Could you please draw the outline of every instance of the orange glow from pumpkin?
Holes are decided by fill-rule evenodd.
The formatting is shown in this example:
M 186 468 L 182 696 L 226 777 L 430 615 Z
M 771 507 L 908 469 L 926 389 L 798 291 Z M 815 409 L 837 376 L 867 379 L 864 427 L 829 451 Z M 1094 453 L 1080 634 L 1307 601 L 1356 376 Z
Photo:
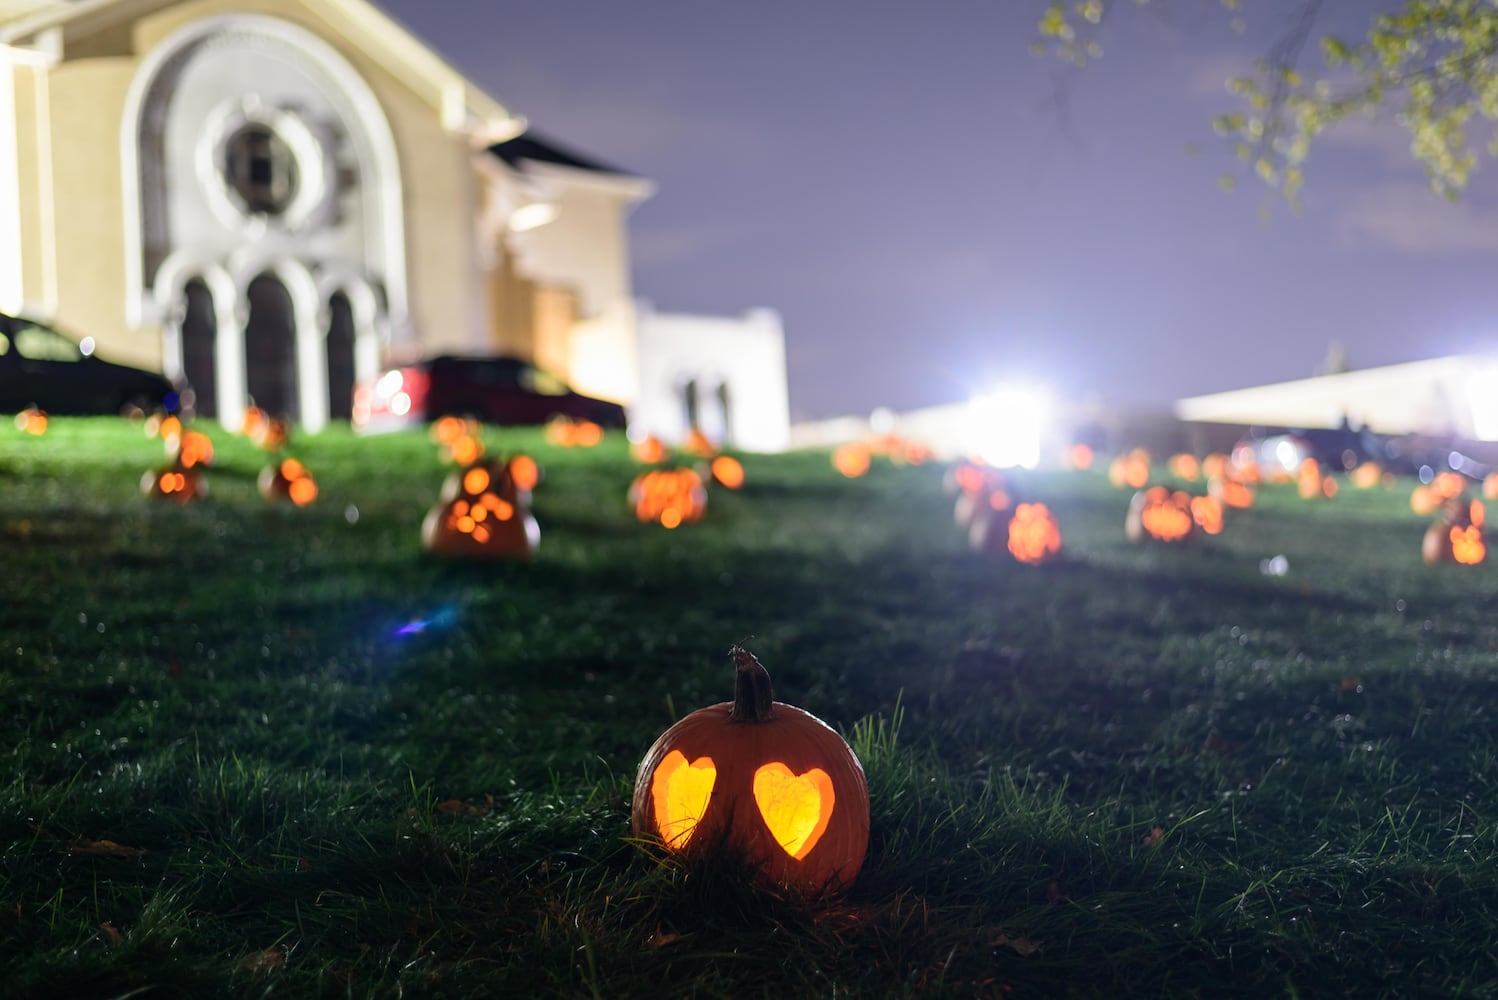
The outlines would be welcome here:
M 1228 468 L 1229 458 L 1225 453 L 1210 453 L 1202 460 L 1201 467 L 1203 478 L 1210 480 L 1224 477 Z
M 825 831 L 833 812 L 835 796 L 830 776 L 822 768 L 813 767 L 804 774 L 796 775 L 786 764 L 777 761 L 764 764 L 756 769 L 752 785 L 754 798 L 764 823 L 777 843 L 793 858 L 801 860 L 813 849 Z
M 1354 486 L 1360 489 L 1370 489 L 1380 484 L 1383 480 L 1383 470 L 1378 463 L 1369 461 L 1363 463 L 1353 470 L 1350 477 Z
M 1471 524 L 1478 527 L 1483 527 L 1485 524 L 1485 506 L 1481 500 L 1474 499 L 1470 504 L 1468 510 L 1468 517 Z
M 1429 487 L 1441 501 L 1459 496 L 1465 491 L 1466 479 L 1461 475 L 1455 472 L 1444 472 L 1435 476 Z
M 1419 515 L 1427 515 L 1432 513 L 1441 506 L 1444 499 L 1428 486 L 1423 485 L 1413 488 L 1410 498 L 1410 505 L 1413 512 Z
M 464 419 L 454 416 L 443 416 L 433 423 L 430 434 L 433 440 L 440 445 L 448 446 L 459 437 L 466 433 L 472 433 Z
M 1007 549 L 1018 562 L 1034 565 L 1043 563 L 1058 555 L 1062 546 L 1062 537 L 1055 519 L 1043 503 L 1020 503 L 1009 521 Z
M 684 523 L 699 521 L 705 512 L 707 493 L 701 477 L 691 468 L 651 470 L 637 477 L 630 489 L 629 498 L 638 519 L 643 522 L 655 521 L 668 528 L 675 528 Z
M 1149 536 L 1167 542 L 1179 541 L 1187 537 L 1193 529 L 1195 523 L 1190 511 L 1189 498 L 1183 491 L 1172 492 L 1162 487 L 1155 487 L 1146 492 L 1143 507 L 1140 514 L 1142 527 Z
M 472 495 L 482 494 L 488 487 L 491 481 L 490 473 L 485 467 L 476 466 L 467 470 L 463 475 L 462 486 L 465 493 Z
M 47 428 L 48 418 L 44 412 L 34 407 L 28 407 L 17 414 L 15 424 L 18 430 L 31 435 L 38 436 L 44 434 Z
M 681 447 L 685 451 L 696 456 L 705 458 L 713 455 L 717 452 L 717 448 L 712 442 L 699 428 L 693 427 Z
M 631 453 L 636 460 L 645 464 L 657 464 L 665 461 L 669 453 L 663 442 L 657 436 L 650 435 L 631 445 Z
M 705 755 L 690 763 L 682 752 L 673 749 L 664 758 L 651 779 L 651 794 L 656 825 L 662 840 L 671 848 L 679 850 L 687 845 L 706 811 L 716 780 L 717 768 L 711 757 Z
M 1453 559 L 1458 563 L 1466 565 L 1475 565 L 1484 561 L 1486 549 L 1481 526 L 1475 524 L 1466 526 L 1452 525 L 1449 530 L 1449 535 Z
M 720 455 L 711 462 L 711 472 L 714 479 L 728 489 L 735 490 L 740 489 L 744 482 L 744 471 L 741 463 L 735 458 L 725 455 Z
M 1068 456 L 1071 466 L 1075 469 L 1081 471 L 1089 470 L 1093 466 L 1094 456 L 1093 450 L 1086 443 L 1076 443 L 1070 448 Z
M 832 458 L 832 463 L 839 473 L 848 478 L 857 478 L 865 475 L 869 471 L 871 460 L 870 453 L 864 446 L 857 444 L 845 444 L 834 451 Z
M 1498 499 L 1498 472 L 1489 473 L 1483 480 L 1482 489 L 1482 493 L 1484 498 L 1489 500 Z
M 1297 478 L 1298 492 L 1302 498 L 1311 499 L 1328 496 L 1324 487 L 1324 479 L 1318 462 L 1312 458 L 1305 458 L 1297 470 Z
M 1213 479 L 1209 485 L 1209 490 L 1222 501 L 1225 506 L 1237 509 L 1246 509 L 1252 506 L 1255 498 L 1252 488 L 1247 483 L 1232 479 Z
M 1321 494 L 1327 498 L 1332 498 L 1336 496 L 1339 490 L 1339 486 L 1337 481 L 1332 475 L 1324 476 L 1321 482 Z
M 472 465 L 480 459 L 484 452 L 484 447 L 479 438 L 471 434 L 464 433 L 452 441 L 448 446 L 448 456 L 451 461 L 460 466 Z
M 517 488 L 527 490 L 533 490 L 539 483 L 541 476 L 541 471 L 538 463 L 528 455 L 518 454 L 509 460 L 508 467 L 509 473 Z
M 204 433 L 185 429 L 180 435 L 174 448 L 169 441 L 168 452 L 174 451 L 178 463 L 184 467 L 212 464 L 214 449 L 211 439 Z
M 1110 483 L 1119 488 L 1127 487 L 1137 489 L 1143 488 L 1149 480 L 1151 459 L 1148 451 L 1142 448 L 1136 448 L 1126 454 L 1116 457 L 1110 465 L 1108 474 Z
M 318 490 L 315 482 L 310 475 L 303 475 L 292 479 L 288 486 L 288 496 L 296 506 L 306 506 L 315 500 L 318 494 Z
M 1197 458 L 1190 454 L 1183 453 L 1172 456 L 1169 462 L 1168 468 L 1172 475 L 1189 482 L 1195 482 L 1200 475 L 1201 465 Z
M 1210 496 L 1199 496 L 1191 498 L 1190 507 L 1193 519 L 1203 532 L 1209 535 L 1216 535 L 1222 532 L 1224 525 L 1224 513 L 1223 504 L 1217 498 Z

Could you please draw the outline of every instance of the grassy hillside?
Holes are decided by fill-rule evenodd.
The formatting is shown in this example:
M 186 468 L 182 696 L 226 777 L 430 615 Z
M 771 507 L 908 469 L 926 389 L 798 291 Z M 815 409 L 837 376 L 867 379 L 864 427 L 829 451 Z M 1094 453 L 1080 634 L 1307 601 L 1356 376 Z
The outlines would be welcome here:
M 119 420 L 56 420 L 44 438 L 0 433 L 0 963 L 19 996 L 399 995 L 504 996 L 813 995 L 1498 995 L 1498 784 L 1498 575 L 1492 567 L 1423 566 L 1408 484 L 1311 503 L 1271 486 L 1218 537 L 1184 550 L 1129 545 L 1121 528 L 1128 497 L 1095 473 L 1035 474 L 1020 486 L 1059 516 L 1067 557 L 1038 570 L 967 551 L 936 468 L 877 465 L 866 479 L 842 480 L 821 453 L 747 457 L 743 491 L 714 491 L 705 521 L 673 531 L 634 522 L 623 496 L 636 469 L 619 437 L 589 451 L 551 449 L 536 432 L 488 432 L 490 450 L 528 450 L 547 471 L 534 499 L 542 546 L 533 564 L 461 565 L 422 557 L 416 530 L 445 473 L 432 442 L 416 433 L 365 440 L 334 432 L 292 442 L 321 487 L 313 507 L 269 506 L 254 491 L 263 453 L 220 432 L 209 501 L 182 509 L 140 497 L 140 473 L 162 462 L 161 444 Z M 733 868 L 690 868 L 629 837 L 628 803 L 640 755 L 673 720 L 732 694 L 728 646 L 748 635 L 783 699 L 815 713 L 848 737 L 867 770 L 873 825 L 865 870 L 845 898 L 813 903 L 755 887 Z M 1279 554 L 1289 570 L 1268 576 L 1260 563 Z

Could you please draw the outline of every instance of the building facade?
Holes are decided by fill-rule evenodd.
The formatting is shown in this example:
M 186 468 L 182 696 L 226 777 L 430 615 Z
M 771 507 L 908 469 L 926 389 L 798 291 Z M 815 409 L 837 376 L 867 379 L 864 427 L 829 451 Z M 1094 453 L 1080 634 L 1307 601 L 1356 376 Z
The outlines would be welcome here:
M 387 364 L 438 353 L 515 354 L 557 371 L 580 389 L 639 405 L 640 346 L 628 256 L 627 214 L 654 191 L 651 182 L 560 148 L 450 67 L 434 52 L 365 0 L 0 0 L 0 306 L 93 336 L 101 354 L 183 379 L 193 388 L 197 413 L 235 427 L 251 403 L 314 430 L 350 414 L 353 386 Z M 631 359 L 629 367 L 597 363 L 609 357 Z

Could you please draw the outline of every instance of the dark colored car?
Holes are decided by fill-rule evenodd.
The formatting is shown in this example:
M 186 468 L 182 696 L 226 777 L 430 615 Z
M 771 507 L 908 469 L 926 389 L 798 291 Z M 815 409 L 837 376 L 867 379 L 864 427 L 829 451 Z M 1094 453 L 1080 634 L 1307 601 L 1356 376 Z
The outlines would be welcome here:
M 117 414 L 134 407 L 147 411 L 163 408 L 175 411 L 178 397 L 174 385 L 163 375 L 103 360 L 94 355 L 92 337 L 77 341 L 38 321 L 0 313 L 0 412 L 17 412 L 33 405 L 52 415 Z
M 511 357 L 475 357 L 439 356 L 386 371 L 373 381 L 355 386 L 352 426 L 358 431 L 369 432 L 393 429 L 450 415 L 469 417 L 497 425 L 539 425 L 559 416 L 592 421 L 606 428 L 625 428 L 627 415 L 620 404 L 576 393 L 561 379 L 527 361 Z

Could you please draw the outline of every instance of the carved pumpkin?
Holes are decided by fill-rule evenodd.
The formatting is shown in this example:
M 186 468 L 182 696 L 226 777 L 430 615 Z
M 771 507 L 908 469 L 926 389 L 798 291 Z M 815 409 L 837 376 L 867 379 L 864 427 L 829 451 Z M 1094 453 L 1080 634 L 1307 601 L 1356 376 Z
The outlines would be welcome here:
M 692 427 L 681 446 L 682 450 L 697 457 L 709 458 L 716 454 L 718 449 L 700 428 Z
M 669 456 L 668 450 L 662 441 L 654 435 L 649 435 L 631 445 L 631 452 L 636 461 L 646 464 L 659 464 L 665 461 Z
M 603 431 L 601 426 L 591 421 L 580 420 L 559 416 L 548 422 L 545 429 L 545 437 L 551 443 L 560 447 L 574 447 L 589 448 L 598 445 L 603 440 Z
M 187 467 L 212 464 L 214 454 L 214 448 L 211 438 L 199 431 L 184 429 L 175 440 L 168 440 L 166 445 L 168 456 L 175 459 L 177 463 Z
M 1188 482 L 1195 482 L 1200 475 L 1201 464 L 1195 456 L 1187 453 L 1181 453 L 1171 457 L 1168 464 L 1168 469 L 1173 476 Z
M 1216 536 L 1222 532 L 1224 525 L 1224 504 L 1217 498 L 1209 495 L 1192 497 L 1189 505 L 1194 522 L 1203 533 Z
M 710 470 L 712 478 L 721 485 L 730 490 L 737 490 L 741 488 L 744 482 L 744 470 L 742 464 L 735 458 L 725 455 L 719 455 L 711 461 Z
M 833 452 L 832 461 L 834 468 L 846 478 L 858 478 L 868 473 L 871 461 L 870 453 L 866 447 L 860 444 L 850 443 L 841 446 Z
M 514 482 L 517 489 L 528 493 L 534 490 L 539 484 L 543 476 L 542 470 L 538 463 L 531 457 L 522 453 L 517 453 L 510 458 L 507 465 L 509 473 Z
M 148 498 L 171 502 L 184 506 L 207 495 L 208 490 L 207 483 L 199 467 L 185 467 L 174 463 L 166 468 L 153 472 L 149 471 L 144 474 L 140 483 L 142 492 Z
M 1173 491 L 1158 485 L 1135 494 L 1131 501 L 1125 523 L 1126 535 L 1131 542 L 1154 540 L 1169 543 L 1185 541 L 1195 534 L 1196 526 L 1190 507 L 1190 497 L 1183 491 Z
M 1227 507 L 1246 509 L 1252 506 L 1255 500 L 1253 488 L 1246 482 L 1231 478 L 1215 478 L 1208 481 L 1208 493 L 1217 498 Z
M 303 464 L 294 458 L 287 458 L 263 468 L 257 479 L 257 487 L 262 497 L 269 501 L 288 499 L 298 507 L 306 506 L 315 500 L 318 492 L 315 481 Z
M 1072 468 L 1079 471 L 1086 471 L 1092 468 L 1094 457 L 1093 450 L 1086 443 L 1076 443 L 1068 451 L 1068 461 Z
M 1116 487 L 1125 488 L 1142 489 L 1149 480 L 1151 459 L 1148 451 L 1142 448 L 1135 448 L 1126 454 L 1116 457 L 1110 465 L 1108 474 L 1110 483 Z
M 1359 489 L 1370 489 L 1384 482 L 1382 467 L 1377 462 L 1367 461 L 1357 466 L 1352 472 L 1350 476 L 1353 485 Z
M 658 522 L 668 529 L 698 521 L 704 516 L 707 502 L 707 492 L 702 478 L 694 469 L 684 468 L 648 470 L 636 478 L 631 485 L 628 498 L 637 518 L 643 522 Z
M 632 832 L 637 836 L 659 839 L 670 850 L 688 857 L 720 856 L 744 862 L 767 882 L 814 896 L 847 889 L 860 870 L 867 850 L 870 819 L 867 787 L 862 767 L 848 744 L 821 720 L 794 706 L 772 700 L 771 678 L 754 656 L 736 644 L 730 652 L 736 666 L 735 700 L 697 710 L 668 728 L 647 751 L 637 772 L 632 805 Z
M 33 406 L 20 411 L 15 418 L 15 425 L 21 432 L 36 436 L 44 434 L 47 428 L 48 418 L 45 412 Z
M 1032 565 L 1038 565 L 1050 562 L 1059 557 L 1062 546 L 1062 537 L 1057 522 L 1046 506 L 1040 503 L 1020 503 L 1015 508 L 1013 516 L 1009 518 L 1005 534 L 1007 551 L 1019 562 Z
M 1465 565 L 1477 565 L 1485 560 L 1486 548 L 1483 529 L 1485 518 L 1485 509 L 1480 501 L 1473 501 L 1470 505 L 1461 503 L 1458 498 L 1451 498 L 1443 505 L 1441 518 L 1431 524 L 1422 539 L 1422 558 L 1427 565 L 1434 565 L 1445 562 L 1454 562 Z
M 539 528 L 528 508 L 528 493 L 518 489 L 506 465 L 497 463 L 477 464 L 450 476 L 444 484 L 438 503 L 428 512 L 421 529 L 422 544 L 426 551 L 442 556 L 490 559 L 530 559 L 539 545 Z

